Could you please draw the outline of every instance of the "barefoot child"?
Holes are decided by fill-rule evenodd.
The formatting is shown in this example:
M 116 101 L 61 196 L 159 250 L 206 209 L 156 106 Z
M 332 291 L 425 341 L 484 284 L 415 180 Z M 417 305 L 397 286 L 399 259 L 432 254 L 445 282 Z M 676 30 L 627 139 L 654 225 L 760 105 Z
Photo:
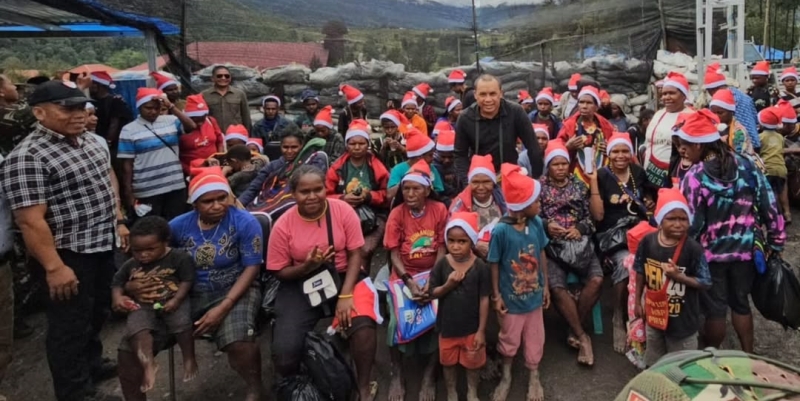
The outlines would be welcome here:
M 636 317 L 644 318 L 646 323 L 646 347 L 644 361 L 647 366 L 653 366 L 664 354 L 686 350 L 695 350 L 698 346 L 698 329 L 700 322 L 699 293 L 712 285 L 711 278 L 702 246 L 687 235 L 692 220 L 685 196 L 676 188 L 659 190 L 655 219 L 659 225 L 659 230 L 644 237 L 638 247 L 634 263 L 636 273 L 636 300 L 635 313 Z
M 541 185 L 535 180 L 521 173 L 519 166 L 506 163 L 501 165 L 501 187 L 507 203 L 508 215 L 501 220 L 492 232 L 487 260 L 491 265 L 493 293 L 492 299 L 500 324 L 498 351 L 503 357 L 502 378 L 492 397 L 492 401 L 503 401 L 507 398 L 512 381 L 511 370 L 514 357 L 522 345 L 526 365 L 529 371 L 527 401 L 544 401 L 543 389 L 539 379 L 539 364 L 542 358 L 544 342 L 543 310 L 550 305 L 546 268 L 547 262 L 544 250 L 549 241 L 539 216 Z
M 174 251 L 167 246 L 171 234 L 169 224 L 165 219 L 157 216 L 148 216 L 138 220 L 130 230 L 130 246 L 133 258 L 124 263 L 114 277 L 112 284 L 112 297 L 114 310 L 129 312 L 126 325 L 131 346 L 141 362 L 144 372 L 141 391 L 146 392 L 153 388 L 158 367 L 154 359 L 153 338 L 151 331 L 156 330 L 159 324 L 166 324 L 169 333 L 175 335 L 183 356 L 184 370 L 184 381 L 188 381 L 196 377 L 197 367 L 194 351 L 194 343 L 189 303 L 186 299 L 193 283 L 195 267 L 190 256 L 183 252 Z M 151 304 L 138 305 L 129 297 L 124 294 L 124 285 L 133 278 L 143 278 L 164 284 L 163 288 L 158 295 L 157 301 Z
M 471 251 L 478 239 L 478 214 L 471 212 L 458 212 L 453 214 L 445 229 L 447 249 L 449 254 L 437 262 L 430 275 L 430 286 L 432 298 L 439 299 L 437 322 L 437 330 L 439 334 L 439 358 L 443 368 L 448 397 L 448 401 L 457 401 L 457 366 L 460 365 L 467 370 L 467 401 L 478 401 L 477 390 L 481 368 L 486 364 L 485 330 L 489 307 L 489 297 L 491 293 L 491 279 L 489 267 Z

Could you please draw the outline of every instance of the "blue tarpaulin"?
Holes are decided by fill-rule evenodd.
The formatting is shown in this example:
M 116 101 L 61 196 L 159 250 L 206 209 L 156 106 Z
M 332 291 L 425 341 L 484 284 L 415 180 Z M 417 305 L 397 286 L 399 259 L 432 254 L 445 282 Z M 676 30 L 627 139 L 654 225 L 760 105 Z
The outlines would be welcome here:
M 790 59 L 793 57 L 792 53 L 797 56 L 798 51 L 796 50 L 792 52 L 787 52 L 767 46 L 765 50 L 764 45 L 755 45 L 759 53 L 767 60 L 774 62 L 781 62 Z

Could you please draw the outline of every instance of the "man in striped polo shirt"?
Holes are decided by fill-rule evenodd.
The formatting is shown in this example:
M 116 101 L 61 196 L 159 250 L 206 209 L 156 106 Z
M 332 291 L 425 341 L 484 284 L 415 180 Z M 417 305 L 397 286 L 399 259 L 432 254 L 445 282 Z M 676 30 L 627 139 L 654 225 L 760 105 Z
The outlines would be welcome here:
M 150 88 L 140 88 L 137 93 L 136 102 L 139 112 L 137 119 L 123 127 L 119 140 L 118 157 L 123 163 L 123 175 L 122 182 L 125 194 L 126 206 L 138 217 L 149 215 L 157 215 L 170 220 L 186 211 L 187 205 L 186 184 L 178 155 L 179 134 L 196 130 L 196 124 L 181 111 L 174 106 L 161 91 Z M 160 115 L 162 106 L 168 108 L 172 114 L 168 115 Z

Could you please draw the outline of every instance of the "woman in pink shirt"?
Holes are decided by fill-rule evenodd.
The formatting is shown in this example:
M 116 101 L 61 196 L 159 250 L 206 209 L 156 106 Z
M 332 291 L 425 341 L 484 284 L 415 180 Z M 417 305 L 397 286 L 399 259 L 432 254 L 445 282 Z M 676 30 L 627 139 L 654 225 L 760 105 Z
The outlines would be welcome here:
M 370 377 L 377 344 L 375 314 L 369 315 L 375 309 L 362 307 L 359 287 L 367 286 L 375 293 L 370 280 L 359 283 L 364 276 L 360 250 L 364 243 L 359 217 L 351 206 L 342 200 L 332 198 L 326 199 L 325 174 L 313 165 L 302 165 L 292 176 L 289 183 L 297 203 L 278 219 L 270 235 L 268 247 L 267 267 L 281 282 L 275 303 L 276 312 L 272 348 L 275 370 L 284 377 L 298 373 L 304 350 L 305 333 L 312 330 L 320 319 L 335 314 L 341 328 L 347 335 L 356 367 L 360 400 L 370 400 Z M 329 272 L 334 282 L 340 282 L 338 294 L 316 306 L 302 290 L 308 279 Z

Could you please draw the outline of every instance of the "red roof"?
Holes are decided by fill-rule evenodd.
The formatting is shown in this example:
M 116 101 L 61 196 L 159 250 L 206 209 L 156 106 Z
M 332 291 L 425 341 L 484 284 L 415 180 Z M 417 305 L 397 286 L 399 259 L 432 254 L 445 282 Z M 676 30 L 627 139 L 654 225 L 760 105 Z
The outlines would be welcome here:
M 312 58 L 316 55 L 323 66 L 327 64 L 328 51 L 323 48 L 321 44 L 308 42 L 302 43 L 278 42 L 197 42 L 187 45 L 187 56 L 205 66 L 224 64 L 242 65 L 252 68 L 265 69 L 283 66 L 294 63 L 310 66 Z M 146 70 L 149 66 L 145 63 L 128 69 L 133 71 Z M 166 57 L 162 56 L 157 59 L 157 65 L 160 70 L 166 63 Z

